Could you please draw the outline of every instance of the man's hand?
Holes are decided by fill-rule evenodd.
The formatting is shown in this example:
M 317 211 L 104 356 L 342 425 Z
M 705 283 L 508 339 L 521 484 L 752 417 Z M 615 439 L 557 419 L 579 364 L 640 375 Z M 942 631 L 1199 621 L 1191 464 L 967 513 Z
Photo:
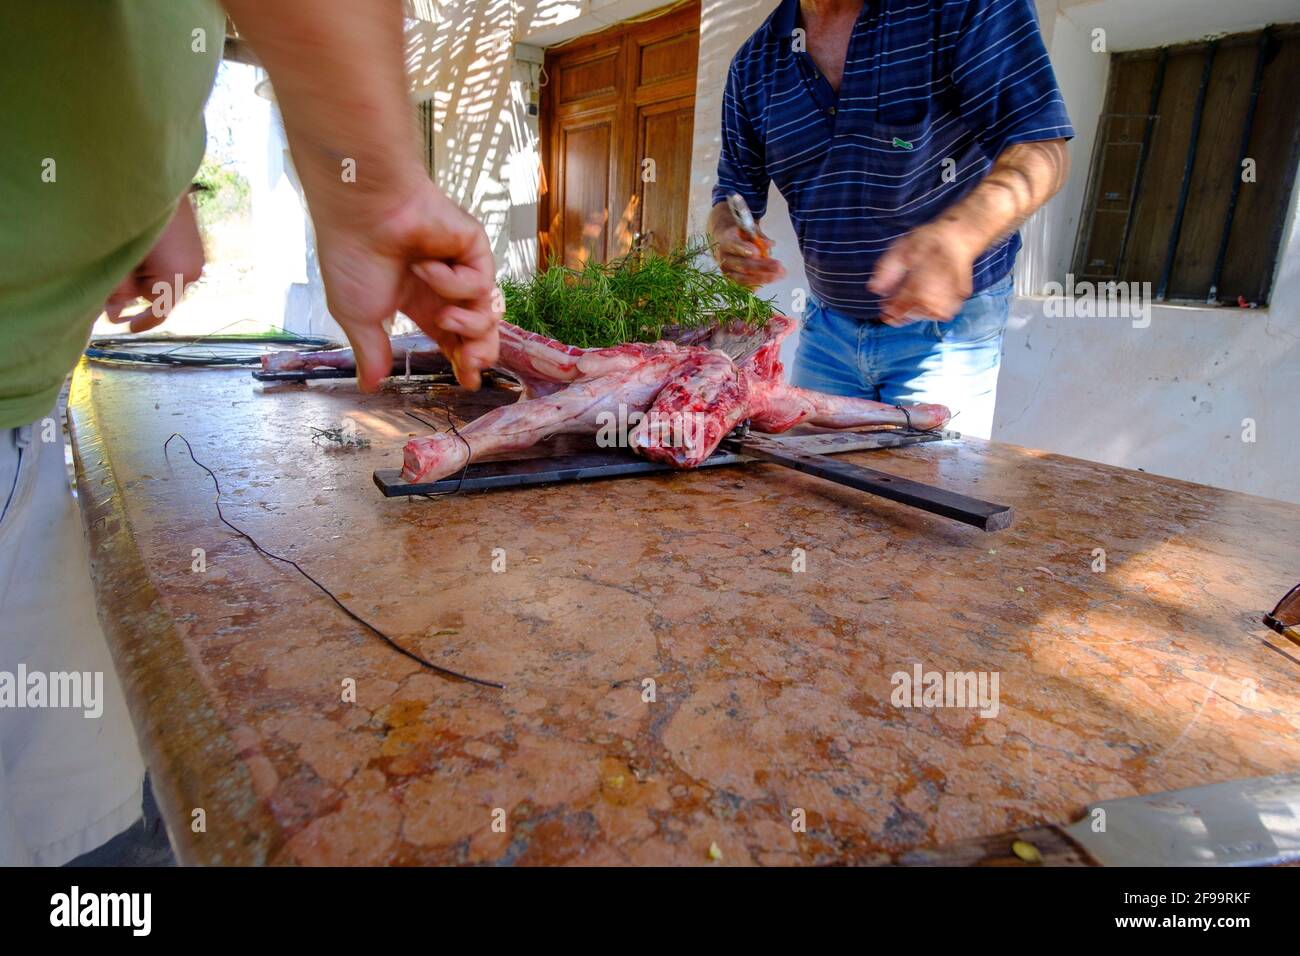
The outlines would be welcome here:
M 133 333 L 144 332 L 161 324 L 181 297 L 185 288 L 200 277 L 206 259 L 189 194 L 181 197 L 172 218 L 144 260 L 112 291 L 105 305 L 108 320 L 117 323 L 129 321 L 129 331 Z M 151 308 L 123 317 L 123 309 L 141 298 L 151 299 Z
M 1069 156 L 1064 139 L 1010 145 L 1001 153 L 980 183 L 939 218 L 898 239 L 878 261 L 867 290 L 883 297 L 881 320 L 896 327 L 920 319 L 951 320 L 971 293 L 973 263 L 986 249 L 1017 230 L 1026 219 L 1062 187 L 1068 174 Z
M 418 158 L 416 120 L 405 69 L 402 3 L 390 0 L 223 0 L 223 5 L 267 69 L 314 224 L 329 308 L 348 336 L 356 353 L 359 386 L 369 390 L 391 371 L 391 346 L 383 324 L 400 309 L 437 341 L 451 361 L 463 386 L 478 388 L 481 370 L 495 364 L 498 345 L 493 300 L 493 259 L 484 228 L 456 206 L 433 185 Z
M 752 289 L 785 277 L 785 270 L 781 263 L 768 255 L 773 242 L 759 229 L 759 237 L 766 247 L 744 236 L 723 201 L 714 206 L 708 219 L 708 231 L 714 243 L 714 255 L 722 272 L 739 284 Z
M 923 319 L 946 321 L 955 317 L 972 291 L 972 268 L 978 251 L 973 248 L 970 239 L 940 224 L 930 224 L 916 229 L 894 242 L 877 263 L 867 290 L 884 298 L 880 319 L 890 326 L 901 326 Z
M 387 214 L 372 222 L 356 218 L 339 221 L 318 208 L 315 219 L 321 266 L 330 312 L 346 332 L 356 355 L 359 387 L 370 390 L 392 371 L 391 342 L 383 324 L 400 310 L 436 341 L 453 366 L 458 381 L 470 390 L 479 388 L 482 372 L 497 362 L 498 340 L 493 257 L 484 229 L 423 177 L 413 179 L 408 198 Z

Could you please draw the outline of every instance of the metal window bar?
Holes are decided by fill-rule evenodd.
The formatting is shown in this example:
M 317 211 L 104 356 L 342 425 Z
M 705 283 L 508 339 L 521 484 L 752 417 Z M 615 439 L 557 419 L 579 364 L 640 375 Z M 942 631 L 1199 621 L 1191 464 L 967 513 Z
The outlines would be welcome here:
M 1132 120 L 1143 120 L 1145 130 L 1154 127 L 1157 117 L 1143 113 L 1107 113 L 1102 118 L 1103 142 L 1093 164 L 1093 176 L 1095 181 L 1090 184 L 1090 206 L 1092 213 L 1086 230 L 1076 251 L 1076 274 L 1082 279 L 1117 279 L 1123 270 L 1123 256 L 1135 216 L 1139 184 L 1150 134 L 1145 131 L 1142 139 L 1122 139 L 1110 131 L 1121 124 L 1127 128 Z M 1098 216 L 1124 216 L 1123 233 L 1119 254 L 1109 262 L 1086 260 L 1089 246 Z M 1135 148 L 1139 151 L 1132 182 L 1127 192 L 1124 208 L 1104 208 L 1104 203 L 1114 203 L 1122 197 L 1120 193 L 1103 193 L 1102 188 L 1108 164 L 1116 152 Z
M 1127 262 L 1126 258 L 1133 225 L 1134 213 L 1141 191 L 1158 117 L 1159 100 L 1162 95 L 1168 57 L 1168 48 L 1161 48 L 1157 65 L 1143 138 L 1129 203 L 1129 217 L 1126 221 L 1120 248 L 1117 258 L 1116 276 L 1122 275 Z
M 1197 152 L 1208 86 L 1219 41 L 1213 40 L 1207 46 L 1201 81 L 1197 96 L 1177 208 L 1171 232 L 1161 276 L 1155 297 L 1157 301 L 1165 302 L 1186 209 Z

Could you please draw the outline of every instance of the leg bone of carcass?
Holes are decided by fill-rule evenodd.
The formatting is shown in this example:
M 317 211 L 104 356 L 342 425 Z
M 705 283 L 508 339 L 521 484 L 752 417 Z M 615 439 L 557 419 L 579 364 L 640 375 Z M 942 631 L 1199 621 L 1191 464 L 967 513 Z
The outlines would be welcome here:
M 403 477 L 408 482 L 433 481 L 459 471 L 470 460 L 528 448 L 552 436 L 567 433 L 595 433 L 600 426 L 599 416 L 605 411 L 617 416 L 620 404 L 629 411 L 644 411 L 661 390 L 665 377 L 690 354 L 673 351 L 651 356 L 624 368 L 574 382 L 550 394 L 493 409 L 457 431 L 412 439 L 405 447 Z

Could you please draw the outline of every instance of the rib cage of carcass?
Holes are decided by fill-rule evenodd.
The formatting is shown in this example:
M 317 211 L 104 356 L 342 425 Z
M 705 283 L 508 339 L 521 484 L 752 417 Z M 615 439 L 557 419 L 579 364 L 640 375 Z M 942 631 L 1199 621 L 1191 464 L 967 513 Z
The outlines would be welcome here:
M 899 407 L 863 399 L 831 395 L 786 385 L 778 356 L 781 343 L 796 326 L 791 319 L 776 314 L 758 328 L 739 326 L 695 330 L 672 341 L 630 343 L 608 348 L 581 349 L 529 332 L 501 319 L 499 367 L 518 380 L 523 388 L 519 402 L 494 409 L 453 432 L 415 438 L 405 444 L 403 478 L 410 482 L 429 482 L 457 473 L 471 460 L 522 450 L 559 434 L 595 434 L 611 420 L 637 420 L 626 441 L 637 454 L 681 468 L 695 467 L 707 458 L 729 432 L 746 419 L 755 431 L 778 434 L 802 422 L 835 429 L 877 425 L 937 429 L 951 417 L 947 407 L 927 404 Z M 354 367 L 351 350 L 311 353 L 279 353 L 262 360 L 269 370 Z M 422 334 L 393 338 L 395 368 L 428 368 L 438 347 Z

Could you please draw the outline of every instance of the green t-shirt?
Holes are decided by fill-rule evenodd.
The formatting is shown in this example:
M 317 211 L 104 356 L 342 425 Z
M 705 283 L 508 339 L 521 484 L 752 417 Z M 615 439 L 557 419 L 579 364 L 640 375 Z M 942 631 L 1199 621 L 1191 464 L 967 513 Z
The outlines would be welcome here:
M 224 17 L 211 0 L 23 0 L 0 4 L 0 304 L 0 429 L 29 423 L 52 408 L 64 378 L 74 366 L 109 293 L 149 252 L 200 164 L 206 138 L 202 112 L 224 44 Z

